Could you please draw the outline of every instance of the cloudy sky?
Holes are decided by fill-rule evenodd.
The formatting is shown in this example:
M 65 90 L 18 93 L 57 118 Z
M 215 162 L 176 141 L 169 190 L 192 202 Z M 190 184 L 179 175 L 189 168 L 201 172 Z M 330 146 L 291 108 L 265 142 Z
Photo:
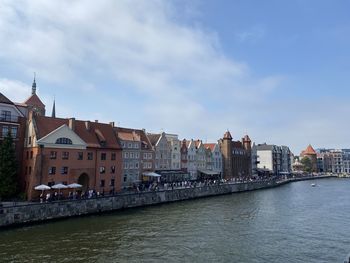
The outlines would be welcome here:
M 350 112 L 349 98 L 350 58 L 350 2 L 346 0 L 294 0 L 288 1 L 268 0 L 264 1 L 252 0 L 166 0 L 94 1 L 0 0 L 0 91 L 14 101 L 22 102 L 30 95 L 33 72 L 37 74 L 38 94 L 47 106 L 47 114 L 51 114 L 52 102 L 56 97 L 56 112 L 59 117 L 73 117 L 107 122 L 114 121 L 124 127 L 144 128 L 152 132 L 164 131 L 179 134 L 180 138 L 199 138 L 209 142 L 218 140 L 228 128 L 236 140 L 248 133 L 254 142 L 288 145 L 297 154 L 310 143 L 315 147 L 349 148 Z

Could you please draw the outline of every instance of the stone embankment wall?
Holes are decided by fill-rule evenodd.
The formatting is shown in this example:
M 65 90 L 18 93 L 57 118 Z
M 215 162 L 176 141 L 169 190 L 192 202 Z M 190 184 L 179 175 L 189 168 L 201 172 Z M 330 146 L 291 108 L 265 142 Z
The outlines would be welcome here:
M 155 192 L 147 192 L 131 194 L 124 194 L 108 197 L 101 197 L 92 199 L 70 200 L 48 203 L 35 203 L 12 206 L 8 206 L 0 207 L 0 227 L 6 227 L 26 224 L 46 221 L 48 220 L 65 218 L 91 214 L 118 210 L 128 208 L 145 206 L 191 199 L 234 193 L 238 192 L 249 191 L 272 187 L 290 182 L 291 180 L 278 183 L 274 181 L 264 182 L 256 182 L 232 184 L 226 184 L 193 188 L 189 188 L 159 191 Z M 295 179 L 291 181 L 297 181 Z

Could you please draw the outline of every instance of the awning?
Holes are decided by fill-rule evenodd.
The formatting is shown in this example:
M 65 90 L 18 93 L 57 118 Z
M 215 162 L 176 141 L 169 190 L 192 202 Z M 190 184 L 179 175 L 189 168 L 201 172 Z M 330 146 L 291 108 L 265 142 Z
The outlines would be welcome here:
M 145 172 L 144 171 L 143 176 L 154 177 L 161 177 L 161 175 L 154 172 Z
M 207 175 L 219 175 L 220 173 L 220 172 L 209 170 L 200 170 L 198 171 Z

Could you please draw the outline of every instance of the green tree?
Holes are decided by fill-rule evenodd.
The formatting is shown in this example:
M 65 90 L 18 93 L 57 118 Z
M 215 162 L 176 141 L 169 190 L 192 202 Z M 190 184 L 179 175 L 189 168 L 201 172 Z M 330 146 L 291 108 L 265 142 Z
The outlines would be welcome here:
M 311 173 L 312 171 L 312 163 L 310 159 L 311 158 L 305 157 L 303 157 L 300 162 L 302 163 L 304 167 L 303 168 L 305 172 Z
M 0 146 L 0 200 L 3 199 L 14 197 L 17 191 L 17 173 L 18 169 L 13 141 L 10 131 L 5 138 Z

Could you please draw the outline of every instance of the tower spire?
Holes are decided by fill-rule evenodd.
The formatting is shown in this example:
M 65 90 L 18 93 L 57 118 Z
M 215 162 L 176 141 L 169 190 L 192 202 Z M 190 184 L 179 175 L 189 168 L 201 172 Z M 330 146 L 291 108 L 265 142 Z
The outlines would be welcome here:
M 55 107 L 55 97 L 53 103 L 52 116 L 50 117 L 56 118 Z
M 34 71 L 34 78 L 32 86 L 32 95 L 36 94 L 36 74 Z

